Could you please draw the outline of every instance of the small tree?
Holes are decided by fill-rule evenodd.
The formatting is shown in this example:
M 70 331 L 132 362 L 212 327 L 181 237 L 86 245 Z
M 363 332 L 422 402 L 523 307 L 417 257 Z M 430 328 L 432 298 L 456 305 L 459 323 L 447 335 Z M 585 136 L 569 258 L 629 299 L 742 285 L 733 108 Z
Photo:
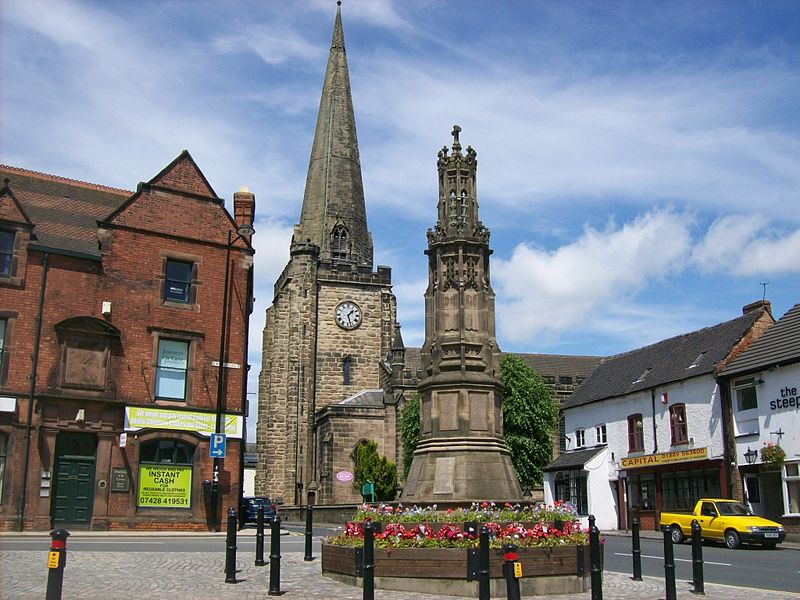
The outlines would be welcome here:
M 378 456 L 376 441 L 368 440 L 363 440 L 356 445 L 354 452 L 355 471 L 354 478 L 354 487 L 360 492 L 362 485 L 368 480 L 372 481 L 375 487 L 375 493 L 377 501 L 389 501 L 394 499 L 397 483 L 397 470 L 396 465 L 385 457 Z
M 406 400 L 402 407 L 399 422 L 401 437 L 403 445 L 403 480 L 407 479 L 414 453 L 419 441 L 420 429 L 420 397 L 418 393 L 414 393 L 410 399 Z
M 552 459 L 552 435 L 557 426 L 558 412 L 558 405 L 550 389 L 539 375 L 520 358 L 512 354 L 502 354 L 501 359 L 501 378 L 505 386 L 503 397 L 504 429 L 505 442 L 511 453 L 513 463 L 523 489 L 529 489 L 543 482 L 543 469 Z

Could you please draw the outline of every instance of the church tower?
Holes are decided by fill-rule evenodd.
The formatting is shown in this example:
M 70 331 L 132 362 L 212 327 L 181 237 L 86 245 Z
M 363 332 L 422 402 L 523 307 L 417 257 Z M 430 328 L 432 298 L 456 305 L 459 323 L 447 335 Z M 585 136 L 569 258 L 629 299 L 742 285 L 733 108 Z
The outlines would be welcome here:
M 288 505 L 306 504 L 309 492 L 317 495 L 316 502 L 332 503 L 334 489 L 339 493 L 335 501 L 358 501 L 360 497 L 351 484 L 334 486 L 334 474 L 351 470 L 350 455 L 359 439 L 326 432 L 324 441 L 318 433 L 317 418 L 326 407 L 345 406 L 349 411 L 366 397 L 382 408 L 381 376 L 385 358 L 391 353 L 396 317 L 396 301 L 391 289 L 391 268 L 379 266 L 373 271 L 373 245 L 367 222 L 359 153 L 340 8 L 336 16 L 312 147 L 300 220 L 294 227 L 289 262 L 275 284 L 272 305 L 267 309 L 259 390 L 257 441 L 259 459 L 255 484 L 256 492 Z M 384 443 L 382 432 L 362 431 L 361 436 L 378 441 L 380 454 L 395 460 L 395 441 Z M 319 466 L 322 453 L 328 455 L 325 469 Z
M 428 264 L 429 282 L 425 294 L 425 339 L 421 354 L 422 378 L 418 388 L 421 398 L 420 438 L 402 497 L 403 502 L 517 500 L 523 497 L 509 453 L 503 442 L 502 385 L 500 381 L 500 352 L 495 335 L 495 295 L 490 283 L 489 270 L 490 258 L 489 231 L 479 219 L 476 186 L 477 153 L 468 146 L 464 155 L 459 139 L 460 127 L 453 128 L 452 152 L 445 146 L 438 154 L 438 177 L 439 181 L 438 218 L 434 228 L 428 230 Z

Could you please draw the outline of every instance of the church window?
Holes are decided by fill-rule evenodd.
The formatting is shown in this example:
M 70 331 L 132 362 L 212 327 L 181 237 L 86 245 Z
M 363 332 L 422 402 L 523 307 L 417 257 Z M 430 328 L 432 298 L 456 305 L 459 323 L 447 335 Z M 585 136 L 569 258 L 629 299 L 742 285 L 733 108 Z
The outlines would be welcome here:
M 345 356 L 342 362 L 343 385 L 351 385 L 351 366 L 352 360 L 350 356 Z
M 334 229 L 332 235 L 332 258 L 335 260 L 347 260 L 349 251 L 347 232 L 346 228 L 341 225 L 337 225 Z

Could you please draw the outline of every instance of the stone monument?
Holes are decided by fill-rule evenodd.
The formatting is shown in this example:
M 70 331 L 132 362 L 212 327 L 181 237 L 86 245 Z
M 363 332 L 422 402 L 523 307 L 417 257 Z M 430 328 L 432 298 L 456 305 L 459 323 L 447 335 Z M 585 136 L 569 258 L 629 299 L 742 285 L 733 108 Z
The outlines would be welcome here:
M 464 155 L 459 140 L 460 126 L 453 128 L 452 152 L 445 146 L 438 154 L 439 197 L 437 223 L 428 233 L 428 285 L 425 295 L 425 341 L 421 352 L 422 378 L 418 388 L 421 398 L 420 421 L 420 439 L 402 495 L 403 502 L 463 502 L 487 500 L 521 500 L 522 494 L 510 454 L 503 441 L 502 384 L 500 380 L 500 350 L 495 339 L 495 295 L 490 285 L 489 266 L 489 230 L 479 221 L 476 185 L 476 152 L 468 146 Z

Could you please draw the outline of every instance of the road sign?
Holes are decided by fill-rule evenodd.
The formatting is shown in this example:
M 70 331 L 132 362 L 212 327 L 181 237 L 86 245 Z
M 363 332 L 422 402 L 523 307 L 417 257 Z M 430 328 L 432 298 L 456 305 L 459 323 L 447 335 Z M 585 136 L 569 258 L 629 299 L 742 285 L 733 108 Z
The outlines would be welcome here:
M 212 458 L 225 458 L 226 454 L 226 434 L 222 433 L 215 433 L 211 435 L 209 455 Z

